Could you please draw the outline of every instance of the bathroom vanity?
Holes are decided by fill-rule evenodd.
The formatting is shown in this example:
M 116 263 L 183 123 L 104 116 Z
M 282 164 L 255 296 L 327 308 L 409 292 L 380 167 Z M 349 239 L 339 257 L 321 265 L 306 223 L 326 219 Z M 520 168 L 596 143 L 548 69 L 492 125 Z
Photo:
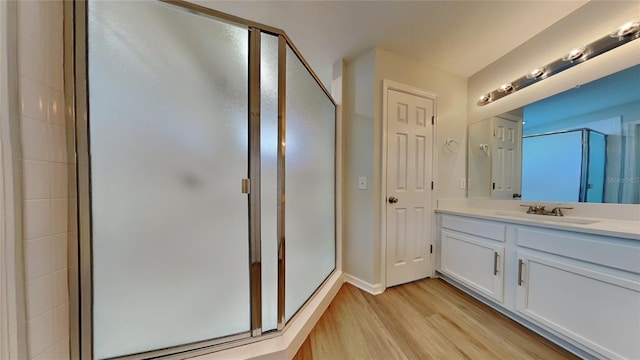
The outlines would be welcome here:
M 439 276 L 527 327 L 582 357 L 601 359 L 640 359 L 640 223 L 636 221 L 622 221 L 531 215 L 517 212 L 467 208 L 456 210 L 438 210 L 438 256 L 436 266 Z

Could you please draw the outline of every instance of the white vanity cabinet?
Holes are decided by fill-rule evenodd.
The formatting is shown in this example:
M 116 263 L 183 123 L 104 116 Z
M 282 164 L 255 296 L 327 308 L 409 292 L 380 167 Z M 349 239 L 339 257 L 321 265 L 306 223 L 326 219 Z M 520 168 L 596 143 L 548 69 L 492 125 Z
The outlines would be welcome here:
M 640 274 L 640 248 L 637 241 L 525 227 L 517 227 L 516 232 L 518 267 L 518 285 L 515 305 L 518 313 L 536 323 L 566 336 L 611 359 L 640 359 Z
M 506 315 L 586 358 L 609 359 L 640 359 L 640 240 L 591 234 L 586 231 L 571 231 L 539 226 L 448 214 L 440 214 L 438 270 L 442 277 L 488 303 Z
M 503 296 L 504 278 L 503 274 L 504 264 L 504 243 L 506 226 L 503 224 L 479 221 L 451 216 L 442 217 L 440 271 L 498 302 L 503 303 Z

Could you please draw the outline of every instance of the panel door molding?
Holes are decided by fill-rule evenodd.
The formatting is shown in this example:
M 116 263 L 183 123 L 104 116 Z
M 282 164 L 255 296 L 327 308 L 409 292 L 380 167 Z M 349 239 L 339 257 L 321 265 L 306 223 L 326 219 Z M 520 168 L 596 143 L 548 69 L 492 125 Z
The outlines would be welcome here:
M 435 100 L 391 89 L 387 89 L 387 99 L 386 206 L 386 286 L 397 285 L 430 276 L 433 268 L 430 250 L 433 243 L 432 235 L 433 227 L 432 192 L 433 170 L 433 129 L 432 118 L 434 114 Z

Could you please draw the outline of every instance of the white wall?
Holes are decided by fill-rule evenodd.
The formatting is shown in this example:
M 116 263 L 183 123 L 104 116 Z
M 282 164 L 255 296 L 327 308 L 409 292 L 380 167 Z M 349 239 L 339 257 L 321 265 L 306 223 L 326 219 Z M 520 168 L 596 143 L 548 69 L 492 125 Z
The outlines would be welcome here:
M 479 96 L 521 76 L 535 68 L 548 63 L 564 55 L 572 49 L 583 45 L 610 33 L 623 24 L 637 17 L 640 12 L 640 1 L 593 1 L 588 3 L 528 41 L 469 78 L 467 112 L 470 123 L 503 113 L 555 94 L 629 67 L 640 62 L 640 41 L 636 40 L 528 87 L 488 105 L 480 107 L 476 105 Z M 519 36 L 507 32 L 501 36 Z
M 342 130 L 343 156 L 343 271 L 371 284 L 374 283 L 373 265 L 374 261 L 374 212 L 375 196 L 373 184 L 374 168 L 374 108 L 376 50 L 372 49 L 355 60 L 346 64 L 344 73 L 343 106 L 343 126 Z M 358 178 L 363 176 L 367 178 L 369 185 L 366 190 L 358 190 Z
M 68 267 L 67 242 L 75 237 L 74 212 L 72 177 L 73 167 L 67 146 L 67 138 L 71 138 L 73 126 L 66 123 L 63 87 L 63 9 L 61 1 L 20 1 L 18 7 L 18 61 L 23 180 L 23 203 L 27 330 L 29 359 L 69 359 L 69 320 L 67 272 Z
M 491 121 L 488 120 L 474 123 L 469 126 L 468 141 L 468 154 L 469 158 L 468 163 L 468 181 L 467 185 L 469 197 L 479 197 L 488 198 L 492 195 L 490 186 L 491 180 L 491 159 L 490 155 L 492 146 Z M 487 146 L 486 150 L 481 149 L 480 144 Z
M 466 91 L 466 79 L 435 68 L 427 63 L 401 56 L 376 47 L 348 64 L 346 70 L 344 135 L 344 240 L 344 272 L 375 286 L 381 283 L 381 245 L 380 222 L 382 209 L 380 204 L 382 163 L 382 80 L 387 79 L 421 89 L 436 95 L 437 135 L 435 157 L 437 161 L 436 198 L 463 198 L 466 193 L 459 186 L 460 179 L 465 177 Z M 447 138 L 455 139 L 460 145 L 459 150 L 455 155 L 444 151 L 444 144 Z M 368 190 L 358 190 L 357 181 L 359 176 L 367 176 Z
M 437 125 L 437 140 L 435 157 L 438 163 L 436 185 L 436 198 L 461 198 L 465 197 L 465 191 L 459 188 L 459 180 L 465 177 L 465 151 L 467 115 L 465 110 L 467 79 L 436 68 L 427 63 L 398 55 L 382 49 L 377 49 L 376 67 L 375 102 L 376 111 L 375 116 L 376 129 L 374 146 L 376 150 L 376 173 L 380 173 L 381 140 L 382 106 L 382 80 L 388 79 L 425 90 L 437 96 L 436 107 Z M 445 142 L 447 138 L 455 139 L 460 145 L 458 152 L 454 154 L 444 151 Z

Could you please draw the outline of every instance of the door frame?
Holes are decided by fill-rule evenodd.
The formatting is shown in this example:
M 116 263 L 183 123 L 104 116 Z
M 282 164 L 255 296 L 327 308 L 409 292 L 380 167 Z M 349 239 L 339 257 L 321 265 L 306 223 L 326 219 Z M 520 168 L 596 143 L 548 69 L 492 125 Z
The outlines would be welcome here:
M 0 224 L 0 358 L 22 359 L 27 357 L 26 301 L 25 297 L 24 256 L 22 233 L 22 175 L 21 146 L 19 126 L 20 118 L 18 92 L 19 88 L 17 47 L 18 43 L 18 23 L 17 18 L 18 4 L 14 2 L 0 2 L 0 150 L 0 218 L 5 219 Z
M 382 85 L 382 115 L 381 119 L 382 123 L 381 170 L 381 183 L 379 196 L 380 212 L 380 268 L 381 280 L 380 282 L 382 291 L 386 290 L 386 274 L 387 268 L 386 264 L 387 238 L 386 232 L 387 228 L 387 220 L 386 209 L 387 195 L 386 191 L 387 181 L 388 121 L 387 111 L 388 91 L 393 90 L 428 99 L 433 100 L 433 115 L 435 119 L 432 130 L 432 146 L 431 150 L 432 162 L 432 167 L 431 171 L 434 187 L 432 194 L 430 207 L 431 217 L 431 227 L 430 231 L 432 240 L 432 245 L 435 245 L 436 233 L 435 229 L 436 219 L 434 210 L 437 203 L 437 182 L 436 184 L 438 163 L 436 153 L 437 147 L 437 95 L 415 87 L 383 78 Z M 432 252 L 430 261 L 431 267 L 431 277 L 435 276 L 435 268 L 434 255 Z

